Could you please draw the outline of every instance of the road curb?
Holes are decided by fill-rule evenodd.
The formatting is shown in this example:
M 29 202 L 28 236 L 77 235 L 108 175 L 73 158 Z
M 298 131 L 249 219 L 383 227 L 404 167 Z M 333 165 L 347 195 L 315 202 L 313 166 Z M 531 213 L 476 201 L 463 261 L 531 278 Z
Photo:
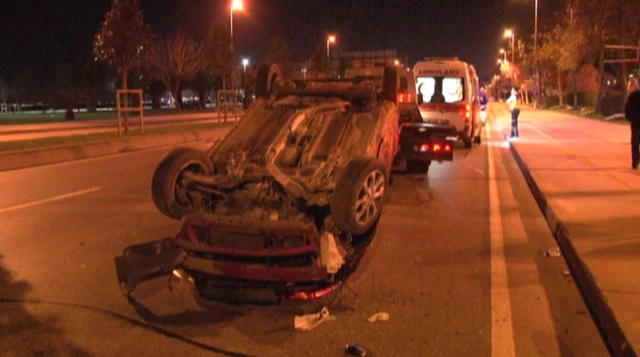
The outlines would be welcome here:
M 75 160 L 90 158 L 122 153 L 138 151 L 157 147 L 184 144 L 192 142 L 215 139 L 220 136 L 220 128 L 177 132 L 134 137 L 105 141 L 93 142 L 78 144 L 0 153 L 0 172 L 20 169 Z
M 0 135 L 22 134 L 43 133 L 60 131 L 65 130 L 82 130 L 98 128 L 117 128 L 116 118 L 112 119 L 101 119 L 81 121 L 64 121 L 48 123 L 44 127 L 38 128 L 5 130 L 0 125 Z M 175 124 L 189 124 L 207 121 L 217 120 L 221 123 L 225 122 L 215 114 L 210 117 L 202 118 L 170 118 L 173 116 L 164 116 L 153 119 L 145 118 L 145 126 L 167 126 Z M 129 127 L 138 127 L 140 122 L 138 118 L 132 118 L 129 122 Z M 74 127 L 46 127 L 50 124 L 52 125 L 59 124 L 74 124 Z
M 570 233 L 566 226 L 553 210 L 543 193 L 535 181 L 531 173 L 513 143 L 509 143 L 510 150 L 553 234 L 565 258 L 581 294 L 611 355 L 617 357 L 638 357 L 626 336 L 600 289 L 593 275 L 576 250 L 570 238 Z

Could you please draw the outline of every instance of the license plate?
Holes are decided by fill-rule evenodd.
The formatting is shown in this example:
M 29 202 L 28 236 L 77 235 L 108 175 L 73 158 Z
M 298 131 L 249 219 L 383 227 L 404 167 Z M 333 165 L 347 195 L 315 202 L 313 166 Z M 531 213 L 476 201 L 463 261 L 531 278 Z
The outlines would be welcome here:
M 424 122 L 435 124 L 446 125 L 450 124 L 448 119 L 440 118 L 426 118 L 425 117 Z

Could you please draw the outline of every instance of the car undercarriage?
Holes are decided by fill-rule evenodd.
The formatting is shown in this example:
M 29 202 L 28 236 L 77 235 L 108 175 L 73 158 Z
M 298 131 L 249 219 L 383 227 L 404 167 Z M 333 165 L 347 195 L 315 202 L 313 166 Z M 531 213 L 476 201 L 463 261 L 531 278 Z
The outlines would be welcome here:
M 152 194 L 156 207 L 166 216 L 184 221 L 178 235 L 161 240 L 128 247 L 116 261 L 119 283 L 129 298 L 139 283 L 166 274 L 175 274 L 193 281 L 198 292 L 207 299 L 241 301 L 249 295 L 277 303 L 283 299 L 314 299 L 334 290 L 355 270 L 374 237 L 379 220 L 400 130 L 394 88 L 398 74 L 392 67 L 385 71 L 387 86 L 380 89 L 365 83 L 341 82 L 337 81 L 297 83 L 281 80 L 276 66 L 261 68 L 257 91 L 263 95 L 224 138 L 215 143 L 206 152 L 190 148 L 175 148 L 159 163 L 152 181 Z

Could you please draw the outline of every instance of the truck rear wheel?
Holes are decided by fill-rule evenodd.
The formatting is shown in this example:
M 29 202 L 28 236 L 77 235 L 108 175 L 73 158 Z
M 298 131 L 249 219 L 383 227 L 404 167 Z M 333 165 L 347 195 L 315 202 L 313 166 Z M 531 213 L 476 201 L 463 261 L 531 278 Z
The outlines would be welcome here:
M 407 162 L 407 167 L 410 172 L 421 173 L 421 174 L 428 173 L 431 162 L 430 160 L 410 160 L 408 161 Z

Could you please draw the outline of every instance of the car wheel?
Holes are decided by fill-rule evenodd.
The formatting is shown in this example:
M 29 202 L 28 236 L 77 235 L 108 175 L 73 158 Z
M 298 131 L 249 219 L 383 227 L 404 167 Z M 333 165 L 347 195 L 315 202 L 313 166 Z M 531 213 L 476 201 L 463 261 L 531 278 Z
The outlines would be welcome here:
M 430 160 L 412 160 L 407 162 L 407 167 L 410 172 L 421 173 L 421 174 L 428 173 L 431 162 Z
M 264 64 L 259 67 L 256 77 L 255 88 L 255 94 L 257 98 L 263 97 L 265 98 L 270 96 L 272 92 L 274 85 L 275 81 L 282 78 L 280 68 L 275 64 Z
M 377 159 L 367 158 L 355 159 L 347 165 L 343 174 L 337 183 L 331 204 L 331 212 L 336 226 L 343 231 L 355 235 L 360 235 L 370 229 L 380 216 L 388 178 L 387 172 L 383 163 Z
M 192 203 L 191 196 L 184 182 L 183 177 L 184 173 L 188 171 L 201 174 L 208 174 L 213 172 L 213 166 L 204 152 L 190 148 L 177 148 L 170 152 L 159 164 L 154 173 L 152 181 L 152 195 L 154 203 L 161 212 L 170 218 L 179 219 L 193 212 L 195 208 Z

